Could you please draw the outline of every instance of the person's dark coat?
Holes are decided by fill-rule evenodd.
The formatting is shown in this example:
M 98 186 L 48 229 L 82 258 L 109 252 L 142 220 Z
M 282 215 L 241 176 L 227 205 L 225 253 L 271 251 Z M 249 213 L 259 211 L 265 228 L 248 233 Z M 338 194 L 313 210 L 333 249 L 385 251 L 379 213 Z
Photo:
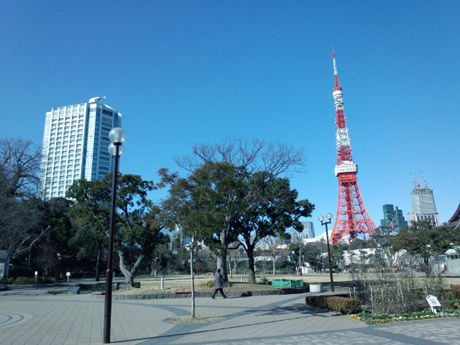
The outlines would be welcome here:
M 214 288 L 217 289 L 223 288 L 225 284 L 225 281 L 223 275 L 219 272 L 217 272 L 215 276 L 215 283 Z

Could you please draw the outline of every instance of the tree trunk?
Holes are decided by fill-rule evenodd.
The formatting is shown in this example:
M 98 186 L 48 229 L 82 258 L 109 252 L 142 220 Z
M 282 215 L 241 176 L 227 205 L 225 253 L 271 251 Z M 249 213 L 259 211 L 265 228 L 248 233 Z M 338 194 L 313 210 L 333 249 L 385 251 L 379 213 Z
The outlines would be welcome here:
M 125 278 L 125 282 L 128 283 L 131 281 L 131 276 L 130 272 L 126 267 L 124 261 L 124 256 L 121 250 L 118 250 L 119 258 L 119 266 L 121 271 Z
M 227 266 L 227 261 L 226 250 L 221 250 L 220 249 L 219 254 L 217 257 L 217 268 L 220 268 L 221 270 L 222 275 L 224 279 L 230 287 L 232 286 L 229 280 L 228 281 Z
M 248 259 L 248 279 L 249 283 L 254 283 L 256 282 L 255 269 L 255 264 L 253 248 L 249 247 L 247 251 L 246 251 Z
M 425 274 L 426 276 L 430 276 L 431 272 L 430 258 L 429 256 L 425 256 L 424 258 L 423 256 L 423 259 L 425 267 Z
M 219 252 L 217 256 L 217 268 L 220 268 L 220 270 L 224 279 L 227 279 L 227 255 L 226 250 L 219 250 Z
M 227 251 L 227 246 L 226 235 L 227 231 L 225 229 L 221 231 L 219 240 L 222 247 L 223 248 L 218 250 L 217 261 L 217 268 L 220 268 L 224 279 L 227 279 L 227 265 L 226 261 Z
M 194 257 L 193 253 L 194 245 L 194 240 L 192 237 L 190 249 L 190 266 L 191 286 L 191 318 L 194 319 L 195 317 L 195 300 L 194 281 L 194 276 L 193 263 Z
M 27 236 L 23 238 L 21 242 L 15 246 L 16 247 L 10 246 L 8 249 L 8 256 L 12 260 L 24 254 L 29 253 L 30 253 L 35 244 L 45 237 L 51 229 L 51 225 L 48 225 L 46 228 L 42 229 L 41 233 L 39 234 L 26 246 L 27 241 L 30 240 L 31 236 Z
M 131 270 L 127 270 L 129 269 L 125 265 L 123 252 L 120 250 L 118 250 L 119 258 L 119 263 L 120 269 L 125 278 L 125 281 L 130 284 L 131 287 L 135 286 L 134 285 L 134 278 L 138 268 L 144 257 L 143 253 L 138 257 Z
M 274 257 L 272 257 L 272 269 L 273 277 L 275 277 L 276 273 L 276 258 Z
M 95 269 L 95 280 L 96 282 L 100 281 L 99 273 L 100 259 L 102 249 L 100 244 L 97 251 L 97 255 Z
M 156 277 L 157 277 L 158 272 L 157 267 L 156 258 L 155 258 L 150 261 L 150 275 Z
M 152 267 L 151 272 L 150 274 L 154 276 L 155 277 L 157 277 L 158 273 L 158 271 L 156 265 L 154 266 L 156 267 Z
M 223 275 L 224 279 L 227 279 L 227 271 L 226 258 L 226 254 L 224 250 L 220 250 L 218 255 L 217 258 L 217 266 L 218 270 L 220 267 L 221 271 L 222 275 Z

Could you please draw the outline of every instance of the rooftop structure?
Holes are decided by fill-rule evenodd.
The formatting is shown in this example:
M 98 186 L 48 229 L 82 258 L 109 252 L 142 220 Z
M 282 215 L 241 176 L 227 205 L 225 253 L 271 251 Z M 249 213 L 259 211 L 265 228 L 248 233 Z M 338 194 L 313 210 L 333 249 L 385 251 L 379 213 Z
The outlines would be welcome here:
M 412 211 L 408 213 L 408 218 L 409 222 L 416 221 L 428 221 L 434 226 L 440 225 L 440 220 L 439 215 L 437 212 L 434 198 L 433 191 L 425 185 L 423 188 L 418 185 L 411 192 L 412 207 Z

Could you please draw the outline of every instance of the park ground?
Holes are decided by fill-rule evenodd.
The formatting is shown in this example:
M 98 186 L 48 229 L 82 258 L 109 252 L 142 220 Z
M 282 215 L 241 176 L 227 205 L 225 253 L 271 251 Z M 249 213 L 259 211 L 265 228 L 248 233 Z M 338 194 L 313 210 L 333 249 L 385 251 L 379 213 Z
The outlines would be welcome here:
M 315 274 L 293 275 L 257 275 L 256 279 L 259 284 L 251 284 L 247 283 L 248 279 L 246 275 L 234 275 L 228 279 L 232 282 L 232 286 L 227 286 L 225 290 L 235 295 L 247 291 L 272 291 L 271 285 L 264 285 L 259 283 L 264 280 L 270 282 L 275 279 L 298 280 L 303 280 L 305 285 L 312 283 L 322 283 L 325 291 L 329 290 L 330 282 L 329 273 L 313 273 Z M 122 289 L 113 293 L 120 295 L 153 294 L 172 293 L 191 290 L 190 277 L 186 275 L 173 276 L 165 277 L 164 284 L 164 290 L 160 290 L 161 284 L 161 277 L 154 278 L 147 276 L 140 277 L 135 280 L 141 283 L 140 289 Z M 213 288 L 207 285 L 215 280 L 212 274 L 203 274 L 195 276 L 195 291 L 202 292 L 212 293 Z M 335 285 L 344 292 L 350 292 L 349 288 L 352 284 L 352 275 L 349 273 L 334 273 L 333 277 Z M 454 285 L 460 285 L 460 277 L 443 277 L 443 283 L 447 287 Z M 90 280 L 81 280 L 82 282 L 89 283 L 94 282 Z M 372 273 L 365 276 L 372 280 Z M 424 279 L 424 274 L 420 272 L 419 277 Z M 117 281 L 124 282 L 120 277 Z
M 190 299 L 184 298 L 133 300 L 114 300 L 112 318 L 112 342 L 116 344 L 161 344 L 208 344 L 244 344 L 248 345 L 263 344 L 414 344 L 459 344 L 460 332 L 457 319 L 441 319 L 425 321 L 400 322 L 392 324 L 370 326 L 344 315 L 313 309 L 305 305 L 306 293 L 290 295 L 274 295 L 220 298 L 214 299 L 204 297 L 196 299 L 196 314 L 207 322 L 177 322 L 177 318 L 189 316 L 190 312 Z M 47 293 L 64 287 L 15 287 L 11 290 L 0 293 L 0 345 L 31 344 L 102 344 L 102 334 L 104 301 L 102 296 L 89 294 L 53 294 Z M 185 277 L 176 277 L 165 282 L 165 289 L 184 289 Z M 157 290 L 157 282 L 146 278 L 141 278 L 141 291 Z M 327 275 L 317 275 L 312 282 L 327 281 Z M 204 276 L 197 279 L 198 284 L 207 282 L 213 276 Z M 341 282 L 341 275 L 336 275 L 336 281 Z M 301 276 L 306 281 L 310 281 L 308 276 Z
M 298 275 L 293 274 L 272 276 L 271 274 L 261 274 L 256 276 L 257 284 L 249 284 L 247 275 L 235 274 L 229 277 L 232 287 L 226 287 L 226 290 L 233 291 L 238 291 L 247 289 L 254 290 L 272 290 L 269 285 L 259 284 L 264 278 L 270 282 L 275 279 L 298 280 L 303 280 L 305 284 L 314 283 L 323 283 L 324 289 L 327 290 L 330 282 L 328 272 L 310 274 Z M 190 276 L 186 275 L 164 276 L 164 290 L 160 290 L 161 284 L 161 277 L 143 276 L 136 277 L 135 281 L 141 283 L 140 289 L 123 289 L 113 293 L 120 294 L 146 294 L 165 293 L 189 290 L 191 289 Z M 195 291 L 204 292 L 212 292 L 212 288 L 207 285 L 211 282 L 215 282 L 213 274 L 207 274 L 195 275 Z M 340 285 L 345 286 L 351 285 L 352 277 L 351 273 L 334 273 L 333 277 L 334 281 Z M 443 282 L 446 286 L 455 285 L 460 285 L 460 277 L 443 277 Z M 94 279 L 79 279 L 71 281 L 71 284 L 95 284 Z M 123 283 L 124 281 L 122 277 L 116 277 L 113 282 Z M 373 274 L 366 274 L 369 279 L 373 278 Z M 424 273 L 419 273 L 420 278 L 424 277 Z

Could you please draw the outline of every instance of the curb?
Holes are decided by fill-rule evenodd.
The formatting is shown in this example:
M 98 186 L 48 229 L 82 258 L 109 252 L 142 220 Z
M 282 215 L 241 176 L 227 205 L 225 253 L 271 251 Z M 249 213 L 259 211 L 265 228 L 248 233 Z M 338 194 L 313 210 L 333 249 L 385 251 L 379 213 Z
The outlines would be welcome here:
M 308 292 L 308 288 L 304 288 L 302 289 L 285 289 L 267 290 L 245 291 L 227 291 L 226 294 L 229 297 L 249 297 L 254 296 L 275 295 L 298 294 Z M 144 294 L 122 295 L 116 294 L 112 295 L 112 300 L 135 300 L 158 299 L 185 298 L 191 298 L 191 293 L 165 293 L 163 294 Z M 212 292 L 195 292 L 195 297 L 212 297 Z

